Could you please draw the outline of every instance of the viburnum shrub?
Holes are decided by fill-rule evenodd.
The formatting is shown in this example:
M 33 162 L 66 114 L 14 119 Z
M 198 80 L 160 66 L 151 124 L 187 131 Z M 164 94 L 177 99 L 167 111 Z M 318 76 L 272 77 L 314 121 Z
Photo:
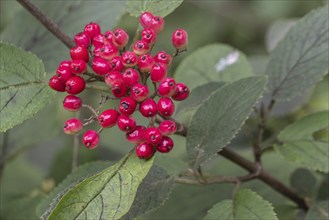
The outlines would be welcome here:
M 176 51 L 173 55 L 160 51 L 152 56 L 152 50 L 160 32 L 164 29 L 165 23 L 164 19 L 149 12 L 143 12 L 140 17 L 140 24 L 143 28 L 139 39 L 134 39 L 129 47 L 129 35 L 124 29 L 108 30 L 102 33 L 100 25 L 94 22 L 87 24 L 82 31 L 74 36 L 75 45 L 70 51 L 71 60 L 65 60 L 60 63 L 55 74 L 49 81 L 49 86 L 55 91 L 68 93 L 63 102 L 63 107 L 69 111 L 76 111 L 83 107 L 89 108 L 92 112 L 93 116 L 84 120 L 73 118 L 67 120 L 64 124 L 64 132 L 68 134 L 76 134 L 82 131 L 83 127 L 87 126 L 93 122 L 98 122 L 100 127 L 99 131 L 87 130 L 83 133 L 82 142 L 89 149 L 94 149 L 98 145 L 104 128 L 110 128 L 117 125 L 120 130 L 126 133 L 126 140 L 136 144 L 136 154 L 139 158 L 148 159 L 152 157 L 155 152 L 168 153 L 174 146 L 174 141 L 168 136 L 176 132 L 177 126 L 174 120 L 170 118 L 175 112 L 175 101 L 182 101 L 189 97 L 190 90 L 183 82 L 178 82 L 168 76 L 174 57 L 187 50 L 188 42 L 188 33 L 183 29 L 178 29 L 172 33 L 172 44 Z M 93 82 L 95 76 L 89 74 L 96 74 L 98 80 L 104 82 L 112 93 L 112 96 L 107 96 L 101 100 L 100 106 L 94 107 L 88 104 L 88 100 L 82 101 L 77 95 L 83 92 L 87 84 Z M 141 115 L 149 119 L 150 123 L 146 125 L 138 125 L 133 115 L 138 110 Z M 120 99 L 119 105 L 108 109 L 101 109 L 108 99 Z M 88 63 L 92 67 L 92 72 L 87 69 Z M 154 123 L 158 121 L 158 126 Z

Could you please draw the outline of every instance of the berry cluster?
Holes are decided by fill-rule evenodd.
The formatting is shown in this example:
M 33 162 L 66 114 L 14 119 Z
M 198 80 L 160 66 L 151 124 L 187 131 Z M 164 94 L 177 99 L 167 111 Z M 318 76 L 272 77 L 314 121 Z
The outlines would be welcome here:
M 174 146 L 173 140 L 168 136 L 176 132 L 177 128 L 175 121 L 170 119 L 176 109 L 173 100 L 181 101 L 187 98 L 189 94 L 189 89 L 185 84 L 177 82 L 172 78 L 166 77 L 173 58 L 186 49 L 188 42 L 187 32 L 181 28 L 172 33 L 172 43 L 177 51 L 172 55 L 161 51 L 152 56 L 151 52 L 158 35 L 164 29 L 164 21 L 162 17 L 156 16 L 149 12 L 144 12 L 140 17 L 140 23 L 143 28 L 140 34 L 140 40 L 136 39 L 131 43 L 130 50 L 125 50 L 129 41 L 129 36 L 126 31 L 120 28 L 113 31 L 109 30 L 102 34 L 100 26 L 93 22 L 86 25 L 83 32 L 76 34 L 74 38 L 76 46 L 70 50 L 71 60 L 65 60 L 61 62 L 55 74 L 49 81 L 49 86 L 56 91 L 68 93 L 63 102 L 63 107 L 70 111 L 77 111 L 82 107 L 88 108 L 94 115 L 84 123 L 78 118 L 72 118 L 66 121 L 64 127 L 64 132 L 68 134 L 75 134 L 81 131 L 83 127 L 97 120 L 101 128 L 97 131 L 88 129 L 83 135 L 82 141 L 87 148 L 92 149 L 98 145 L 103 128 L 109 128 L 117 125 L 119 129 L 126 133 L 126 137 L 128 141 L 136 144 L 136 153 L 139 158 L 150 159 L 156 151 L 163 153 L 169 152 Z M 81 99 L 76 95 L 82 92 L 86 87 L 86 83 L 91 83 L 97 81 L 103 82 L 109 87 L 109 91 L 114 96 L 102 96 L 100 106 L 96 109 L 83 103 Z M 137 109 L 143 116 L 150 119 L 149 126 L 138 125 L 132 115 Z M 100 109 L 107 99 L 120 99 L 118 109 L 111 108 L 100 112 Z M 159 125 L 155 127 L 154 122 L 155 117 L 160 118 Z M 153 84 L 153 93 L 151 93 L 148 85 Z M 88 65 L 93 69 L 89 71 Z M 151 82 L 147 83 L 149 78 Z

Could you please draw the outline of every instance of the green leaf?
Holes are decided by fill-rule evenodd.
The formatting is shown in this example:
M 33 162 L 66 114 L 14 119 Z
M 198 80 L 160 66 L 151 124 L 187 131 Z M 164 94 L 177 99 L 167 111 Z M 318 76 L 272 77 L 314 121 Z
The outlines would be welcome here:
M 54 93 L 43 80 L 45 76 L 45 72 L 43 64 L 36 56 L 31 53 L 22 50 L 6 43 L 0 42 L 0 73 L 1 77 L 0 84 L 0 94 L 1 98 L 0 105 L 0 117 L 1 119 L 0 132 L 3 132 L 21 123 L 35 114 L 51 101 Z
M 207 83 L 216 81 L 219 82 L 231 82 L 236 80 L 254 75 L 251 67 L 244 54 L 237 50 L 229 46 L 221 44 L 211 44 L 203 47 L 191 53 L 188 57 L 184 59 L 178 67 L 175 73 L 175 78 L 177 81 L 181 81 L 185 83 L 192 89 L 200 85 Z
M 154 14 L 155 15 L 164 17 L 173 12 L 176 8 L 180 6 L 183 1 L 184 0 L 137 0 L 139 1 L 133 0 L 129 0 L 127 3 L 127 10 L 131 16 L 139 17 L 143 12 L 150 12 Z
M 316 131 L 328 128 L 329 123 L 328 119 L 329 111 L 324 111 L 309 115 L 299 120 L 288 126 L 278 134 L 278 140 L 283 143 L 280 145 L 278 144 L 274 146 L 276 151 L 288 160 L 292 161 L 300 165 L 305 166 L 311 169 L 320 171 L 325 172 L 329 171 L 328 157 L 329 159 L 329 146 L 328 142 L 322 141 L 318 141 L 314 140 L 313 135 Z
M 153 158 L 148 161 L 141 160 L 134 155 L 129 154 L 119 162 L 95 175 L 85 179 L 76 185 L 63 195 L 59 201 L 53 209 L 43 215 L 43 219 L 73 219 L 77 218 L 96 219 L 119 219 L 128 212 L 134 200 L 138 188 L 144 178 L 150 169 L 153 163 Z
M 301 168 L 297 168 L 292 174 L 290 178 L 290 184 L 295 191 L 300 195 L 304 197 L 311 197 L 314 193 L 315 188 L 317 181 L 315 176 L 307 169 Z
M 307 213 L 305 217 L 305 220 L 327 220 L 329 217 L 329 201 L 323 201 L 318 203 L 317 203 L 312 206 Z
M 65 33 L 73 39 L 75 34 L 82 31 L 85 25 L 92 21 L 99 23 L 102 29 L 102 32 L 114 28 L 119 18 L 124 14 L 126 2 L 125 0 L 115 1 L 107 1 L 99 0 L 87 1 L 81 0 L 71 1 L 60 0 L 56 1 L 33 1 L 43 12 L 62 28 Z M 26 10 L 22 10 L 4 31 L 1 36 L 1 39 L 12 43 L 36 54 L 44 61 L 47 71 L 52 71 L 56 69 L 60 61 L 70 58 L 69 54 L 69 49 L 59 40 L 55 37 L 38 21 Z
M 157 208 L 163 204 L 168 197 L 173 187 L 174 182 L 174 178 L 169 176 L 164 169 L 158 166 L 153 166 L 148 174 L 145 178 L 142 183 L 139 187 L 134 201 L 128 213 L 120 219 L 133 219 L 153 209 Z
M 308 14 L 294 25 L 273 51 L 270 58 L 266 73 L 269 77 L 268 86 L 269 92 L 271 92 L 274 99 L 282 101 L 291 99 L 321 80 L 324 75 L 328 72 L 329 48 L 328 40 L 329 36 L 328 23 L 328 6 L 325 6 Z
M 187 153 L 191 164 L 194 165 L 194 168 L 198 168 L 202 163 L 210 158 L 229 143 L 229 142 L 235 135 L 251 112 L 253 106 L 260 97 L 264 89 L 264 86 L 266 81 L 264 77 L 250 77 L 248 78 L 242 79 L 222 87 L 212 94 L 198 109 L 194 115 L 188 128 L 187 139 Z
M 271 204 L 249 189 L 240 189 L 235 196 L 234 201 L 230 200 L 225 200 L 216 204 L 213 208 L 209 210 L 204 220 L 216 220 L 214 219 L 223 220 L 233 219 L 235 220 L 244 219 L 261 220 L 265 219 L 268 220 L 277 219 L 277 217 L 273 210 L 273 208 Z

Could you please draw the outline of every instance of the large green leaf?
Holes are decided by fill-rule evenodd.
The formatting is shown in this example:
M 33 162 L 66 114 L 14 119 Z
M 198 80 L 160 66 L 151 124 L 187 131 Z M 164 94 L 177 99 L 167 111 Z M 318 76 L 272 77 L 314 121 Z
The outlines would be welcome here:
M 133 16 L 138 17 L 144 12 L 150 12 L 158 16 L 163 16 L 163 17 L 169 14 L 175 10 L 183 1 L 184 0 L 137 0 L 139 1 L 133 0 L 129 0 L 127 3 L 127 11 Z
M 43 64 L 41 60 L 31 53 L 27 52 L 8 44 L 0 42 L 0 47 L 0 93 L 1 97 L 0 106 L 0 115 L 1 121 L 0 132 L 3 132 L 21 123 L 32 116 L 43 108 L 47 104 L 50 102 L 54 93 L 43 80 L 45 76 L 45 72 Z
M 312 197 L 315 191 L 315 187 L 317 183 L 316 177 L 314 176 L 312 172 L 307 169 L 303 168 L 297 168 L 291 175 L 290 180 L 290 184 L 293 189 L 300 195 L 304 197 Z
M 237 50 L 229 46 L 221 44 L 211 44 L 203 47 L 191 53 L 188 57 L 184 59 L 178 67 L 175 73 L 175 78 L 177 81 L 181 81 L 185 83 L 192 89 L 198 86 L 206 83 L 215 81 L 220 82 L 224 81 L 227 82 L 231 82 L 236 80 L 254 75 L 251 67 L 244 54 Z
M 187 153 L 191 164 L 196 168 L 202 163 L 210 158 L 229 143 L 229 142 L 235 135 L 251 112 L 253 106 L 260 97 L 264 89 L 265 83 L 266 81 L 264 77 L 250 77 L 225 85 L 213 93 L 198 109 L 194 115 L 188 128 L 187 139 Z
M 315 204 L 310 208 L 305 217 L 305 220 L 324 220 L 329 219 L 329 202 L 327 201 L 323 201 Z
M 314 140 L 313 135 L 315 132 L 329 127 L 329 111 L 324 111 L 309 115 L 295 122 L 287 127 L 279 133 L 278 138 L 282 144 L 275 145 L 275 150 L 285 158 L 296 163 L 318 171 L 328 172 L 329 170 L 328 157 L 329 159 L 329 146 L 328 142 Z
M 78 219 L 82 218 L 89 219 L 116 219 L 120 218 L 128 212 L 134 200 L 138 188 L 144 178 L 150 169 L 153 163 L 153 158 L 148 161 L 141 160 L 134 155 L 129 154 L 116 164 L 92 176 L 85 179 L 66 192 L 60 199 L 56 206 L 47 211 L 43 216 L 44 219 Z
M 248 189 L 240 189 L 234 197 L 234 201 L 230 200 L 225 200 L 216 204 L 213 208 L 209 210 L 204 220 L 216 220 L 214 219 L 223 220 L 227 220 L 231 219 L 236 220 L 243 219 L 262 220 L 264 219 L 269 220 L 273 220 L 277 219 L 277 217 L 273 210 L 273 208 L 271 204 L 262 198 L 254 192 Z
M 124 9 L 126 2 L 125 0 L 115 1 L 91 0 L 93 1 L 78 0 L 74 1 L 56 0 L 58 1 L 33 1 L 39 8 L 59 25 L 72 39 L 75 34 L 82 31 L 85 25 L 90 22 L 94 21 L 99 23 L 103 31 L 113 28 L 124 12 Z M 22 10 L 15 18 L 11 24 L 6 28 L 0 38 L 35 53 L 44 60 L 47 71 L 51 71 L 57 68 L 60 61 L 69 58 L 69 50 L 65 45 L 56 38 L 38 21 L 28 12 L 26 10 Z
M 270 61 L 267 67 L 267 74 L 269 77 L 268 88 L 275 100 L 289 100 L 307 89 L 321 80 L 328 70 L 329 50 L 329 46 L 328 41 L 329 37 L 328 12 L 329 11 L 328 6 L 313 11 L 307 15 L 293 26 L 273 51 L 270 57 Z

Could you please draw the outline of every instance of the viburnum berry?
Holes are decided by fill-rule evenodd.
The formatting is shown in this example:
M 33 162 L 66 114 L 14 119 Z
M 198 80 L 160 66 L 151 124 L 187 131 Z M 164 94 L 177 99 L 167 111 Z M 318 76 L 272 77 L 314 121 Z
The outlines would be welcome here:
M 112 72 L 107 73 L 104 78 L 105 83 L 109 86 L 112 87 L 114 83 L 119 82 L 121 83 L 123 81 L 122 74 L 120 72 L 116 71 L 112 71 Z
M 103 45 L 100 49 L 99 53 L 100 57 L 107 60 L 111 60 L 114 57 L 119 55 L 119 51 L 118 49 L 115 45 L 111 44 L 106 44 L 108 45 Z
M 86 72 L 87 68 L 87 66 L 85 62 L 86 61 L 80 60 L 73 60 L 70 67 L 72 73 L 75 74 L 81 74 L 85 72 Z
M 160 132 L 164 135 L 169 135 L 174 134 L 177 130 L 177 126 L 175 122 L 171 120 L 165 120 L 163 121 L 159 124 L 159 128 Z
M 158 128 L 152 127 L 150 127 L 146 129 L 144 133 L 144 138 L 146 142 L 150 144 L 155 145 L 159 144 L 162 138 L 162 135 Z
M 139 109 L 141 113 L 144 117 L 154 117 L 157 113 L 157 104 L 154 100 L 150 98 L 151 99 L 147 99 L 144 101 L 139 105 Z
M 82 104 L 82 102 L 81 98 L 78 97 L 74 95 L 68 95 L 64 98 L 63 102 L 63 106 L 66 110 L 71 111 L 77 111 L 81 108 Z
M 139 159 L 144 159 L 146 160 L 152 157 L 155 151 L 153 146 L 151 144 L 147 143 L 141 143 L 136 146 L 136 153 L 137 157 L 141 158 Z
M 94 37 L 93 38 L 92 43 L 95 48 L 99 48 L 103 46 L 104 44 L 104 36 L 101 34 L 99 34 Z
M 129 140 L 129 142 L 137 144 L 143 142 L 144 140 L 144 133 L 146 129 L 144 126 L 137 125 L 134 129 L 127 133 L 126 134 L 126 138 L 128 142 Z
M 87 130 L 84 134 L 82 140 L 83 144 L 89 149 L 94 149 L 98 145 L 100 138 L 98 133 L 96 132 L 98 131 L 92 130 Z
M 121 56 L 116 56 L 114 57 L 113 57 L 109 63 L 110 63 L 110 71 L 122 71 L 124 68 L 123 61 Z
M 156 147 L 157 151 L 163 153 L 167 153 L 171 151 L 174 146 L 174 142 L 173 141 L 170 137 L 166 136 L 163 136 L 159 143 Z
M 150 28 L 145 28 L 141 33 L 141 40 L 149 44 L 150 45 L 154 44 L 157 38 L 157 34 L 156 34 L 155 30 L 154 30 Z
M 74 41 L 77 46 L 88 47 L 89 47 L 91 43 L 91 39 L 88 34 L 84 32 L 79 32 L 81 33 L 77 33 L 74 37 Z
M 92 68 L 95 73 L 99 75 L 103 75 L 107 74 L 110 70 L 110 65 L 108 61 L 104 59 L 99 57 L 95 57 L 93 60 L 92 64 Z
M 99 25 L 98 24 L 94 22 L 91 22 L 85 26 L 84 31 L 90 38 L 90 39 L 94 39 L 93 38 L 101 33 L 101 29 Z
M 163 30 L 165 23 L 164 19 L 160 16 L 154 16 L 151 21 L 149 28 L 153 29 L 157 33 L 161 32 Z
M 80 93 L 84 90 L 86 85 L 85 81 L 82 77 L 78 76 L 74 76 L 67 80 L 66 83 L 65 91 L 70 94 L 75 95 Z
M 86 62 L 90 61 L 89 60 L 89 54 L 87 48 L 82 46 L 76 46 L 72 48 L 71 47 L 70 53 L 70 57 L 71 55 L 72 60 L 84 60 Z
M 64 92 L 65 90 L 65 83 L 63 82 L 55 75 L 55 77 L 54 75 L 51 79 L 50 77 L 49 83 L 48 83 L 51 88 L 56 91 L 60 92 Z
M 168 53 L 167 53 L 163 51 L 161 51 L 157 53 L 154 58 L 156 62 L 165 64 L 167 67 L 171 64 L 172 60 L 171 54 L 170 56 Z
M 112 39 L 113 35 L 112 31 L 109 30 L 107 31 L 103 34 L 103 38 L 104 44 L 113 44 L 113 40 Z
M 60 61 L 62 62 L 60 63 L 58 68 L 65 67 L 70 68 L 72 61 L 70 60 L 62 60 L 64 61 Z
M 144 85 L 140 84 L 135 84 L 131 89 L 131 97 L 138 102 L 142 102 L 143 101 L 148 97 L 149 93 L 148 87 Z
M 150 72 L 150 76 L 152 81 L 157 83 L 162 81 L 166 78 L 167 74 L 167 68 L 165 64 L 161 63 L 155 63 L 152 68 Z
M 123 53 L 122 56 L 123 65 L 126 67 L 132 67 L 136 66 L 138 58 L 136 54 L 133 52 L 131 51 L 127 51 Z
M 168 97 L 172 96 L 175 92 L 176 87 L 176 83 L 174 79 L 172 78 L 166 78 L 166 79 L 162 81 L 159 85 L 157 90 L 159 95 L 163 97 Z
M 173 114 L 175 110 L 175 106 L 173 102 L 170 98 L 164 97 L 163 97 L 159 99 L 157 104 L 158 112 L 164 117 L 169 117 Z
M 181 50 L 186 49 L 186 48 L 188 44 L 188 35 L 186 31 L 182 29 L 177 29 L 177 30 L 173 32 L 172 37 L 172 43 L 173 45 L 177 50 Z
M 118 82 L 114 82 L 111 89 L 113 95 L 118 98 L 125 96 L 127 92 L 127 88 L 128 89 L 126 84 L 125 84 L 121 81 L 116 81 Z
M 130 87 L 135 85 L 136 84 L 140 82 L 140 76 L 138 71 L 134 69 L 130 68 L 129 68 L 125 70 L 122 75 L 123 82 L 128 86 Z
M 136 120 L 132 117 L 131 116 L 122 114 L 118 118 L 118 123 L 117 121 L 118 127 L 121 131 L 128 132 L 135 128 L 136 126 Z
M 152 13 L 148 12 L 143 12 L 140 17 L 139 19 L 140 23 L 143 26 L 141 27 L 148 28 L 149 28 L 152 22 L 152 20 L 154 16 Z
M 186 99 L 189 95 L 190 91 L 188 87 L 185 84 L 181 83 L 177 83 L 176 86 L 175 93 L 171 96 L 172 98 L 173 99 L 177 101 L 181 101 Z
M 93 51 L 93 56 L 94 58 L 99 57 L 100 59 L 100 51 L 101 47 L 95 47 Z
M 133 45 L 133 51 L 136 55 L 140 56 L 148 53 L 150 49 L 150 47 L 148 43 L 142 40 L 140 40 L 136 41 Z
M 56 71 L 56 75 L 58 79 L 64 83 L 66 83 L 67 80 L 73 76 L 75 76 L 71 73 L 71 69 L 67 67 L 59 67 Z
M 124 48 L 127 44 L 129 40 L 129 34 L 128 36 L 127 32 L 120 28 L 116 29 L 113 33 L 112 40 L 115 46 L 116 46 L 120 48 Z
M 137 105 L 136 101 L 132 98 L 128 96 L 129 97 L 125 97 L 120 100 L 119 109 L 119 111 L 123 114 L 129 115 L 133 114 L 136 109 Z
M 74 118 L 72 118 L 68 120 L 64 123 L 64 132 L 67 134 L 75 134 L 81 131 L 83 127 L 83 123 L 79 120 L 81 119 Z
M 152 68 L 155 63 L 155 61 L 153 57 L 150 54 L 146 54 L 141 56 L 138 58 L 138 64 L 137 62 L 138 67 L 141 72 L 150 72 Z
M 116 125 L 118 118 L 120 114 L 119 112 L 114 109 L 110 109 L 103 111 L 98 117 L 98 122 L 102 127 L 106 128 L 113 127 L 115 125 Z

